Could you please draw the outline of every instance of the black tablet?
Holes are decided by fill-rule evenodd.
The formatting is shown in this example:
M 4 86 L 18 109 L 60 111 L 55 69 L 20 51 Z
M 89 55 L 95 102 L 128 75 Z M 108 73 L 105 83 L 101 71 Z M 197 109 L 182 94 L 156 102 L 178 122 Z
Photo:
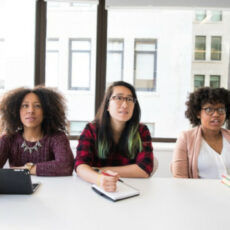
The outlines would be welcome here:
M 31 194 L 38 188 L 39 184 L 32 184 L 31 177 L 28 169 L 0 169 L 0 194 Z

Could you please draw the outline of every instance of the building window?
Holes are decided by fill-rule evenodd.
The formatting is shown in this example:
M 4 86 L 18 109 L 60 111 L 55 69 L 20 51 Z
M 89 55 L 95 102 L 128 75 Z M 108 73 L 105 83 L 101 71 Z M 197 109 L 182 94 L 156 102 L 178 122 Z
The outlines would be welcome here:
M 111 84 L 112 82 L 122 80 L 123 78 L 123 69 L 124 49 L 124 40 L 122 39 L 110 39 L 108 40 L 107 49 L 107 67 L 106 80 L 107 86 Z
M 69 64 L 69 89 L 86 90 L 90 90 L 90 86 L 91 60 L 91 39 L 70 39 L 69 44 L 70 61 Z
M 212 88 L 216 88 L 220 87 L 220 75 L 210 75 L 210 87 Z
M 206 10 L 198 10 L 200 11 L 196 11 L 195 18 L 195 20 L 201 22 L 199 21 L 203 21 L 206 17 L 207 15 Z
M 205 58 L 206 54 L 206 36 L 196 36 L 195 39 L 195 60 L 205 60 L 206 56 Z
M 135 39 L 134 70 L 134 84 L 137 90 L 146 91 L 155 91 L 156 89 L 156 74 L 157 52 L 157 41 L 154 39 Z
M 205 79 L 205 75 L 194 75 L 194 88 L 195 90 L 199 88 L 204 87 Z
M 222 46 L 221 44 L 222 40 L 221 36 L 212 36 L 211 39 L 211 60 L 221 60 L 221 52 Z
M 85 127 L 86 125 L 89 121 L 69 121 L 69 130 L 68 130 L 70 135 L 80 135 Z
M 218 10 L 214 10 L 216 11 L 211 11 L 211 16 L 210 21 L 215 22 L 222 21 L 222 11 Z
M 60 63 L 59 62 L 59 39 L 57 38 L 49 38 L 47 39 L 46 48 L 46 78 L 45 80 L 46 86 L 57 87 L 58 87 L 58 75 Z

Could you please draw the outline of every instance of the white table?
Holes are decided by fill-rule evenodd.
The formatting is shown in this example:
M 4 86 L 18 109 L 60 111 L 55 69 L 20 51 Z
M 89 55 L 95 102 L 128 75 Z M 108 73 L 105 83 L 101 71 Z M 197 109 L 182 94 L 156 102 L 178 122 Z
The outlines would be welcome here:
M 183 230 L 230 230 L 230 225 L 229 211 L 230 209 L 230 188 L 222 184 L 217 180 L 195 180 L 164 178 L 136 179 L 123 179 L 142 191 L 140 196 L 121 201 L 115 203 L 101 197 L 92 190 L 89 184 L 81 180 L 75 174 L 71 177 L 52 178 L 38 177 L 32 177 L 33 182 L 41 181 L 42 185 L 34 195 L 0 195 L 0 230 L 7 230 L 77 230 L 117 230 L 122 229 L 136 230 L 161 229 L 166 230 L 170 229 Z

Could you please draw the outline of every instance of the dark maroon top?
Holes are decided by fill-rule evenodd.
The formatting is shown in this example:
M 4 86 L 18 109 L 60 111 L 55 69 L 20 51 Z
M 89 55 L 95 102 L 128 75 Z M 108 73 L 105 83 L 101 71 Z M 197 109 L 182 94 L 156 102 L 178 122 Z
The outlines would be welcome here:
M 21 134 L 17 133 L 11 136 L 4 136 L 0 138 L 0 167 L 1 169 L 9 158 L 10 167 L 17 166 L 24 166 L 27 162 L 31 162 L 36 164 L 36 174 L 39 176 L 67 176 L 72 175 L 73 168 L 74 164 L 73 156 L 67 136 L 62 132 L 58 132 L 51 135 L 46 135 L 39 141 L 42 147 L 38 147 L 36 151 L 34 148 L 31 153 L 22 146 L 24 140 Z M 35 146 L 36 142 L 30 142 L 26 141 L 27 146 L 31 147 Z
M 142 144 L 142 151 L 137 153 L 134 159 L 130 159 L 125 153 L 118 152 L 114 149 L 111 148 L 109 156 L 105 159 L 99 159 L 96 146 L 97 136 L 97 130 L 95 122 L 87 124 L 80 137 L 79 142 L 77 148 L 77 155 L 75 161 L 75 168 L 81 164 L 87 164 L 93 167 L 116 166 L 121 166 L 131 164 L 136 164 L 145 171 L 149 174 L 151 174 L 153 167 L 153 150 L 150 133 L 146 125 L 139 124 L 139 133 L 141 138 Z

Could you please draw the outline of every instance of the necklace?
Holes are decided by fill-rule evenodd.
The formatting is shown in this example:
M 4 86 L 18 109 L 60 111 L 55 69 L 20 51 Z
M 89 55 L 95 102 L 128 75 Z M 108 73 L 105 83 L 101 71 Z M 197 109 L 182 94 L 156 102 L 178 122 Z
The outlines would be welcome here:
M 33 150 L 38 151 L 38 148 L 41 147 L 42 147 L 42 146 L 39 141 L 36 142 L 34 146 L 30 147 L 26 144 L 25 139 L 21 146 L 21 148 L 24 148 L 24 152 L 29 151 L 30 155 L 33 151 Z

